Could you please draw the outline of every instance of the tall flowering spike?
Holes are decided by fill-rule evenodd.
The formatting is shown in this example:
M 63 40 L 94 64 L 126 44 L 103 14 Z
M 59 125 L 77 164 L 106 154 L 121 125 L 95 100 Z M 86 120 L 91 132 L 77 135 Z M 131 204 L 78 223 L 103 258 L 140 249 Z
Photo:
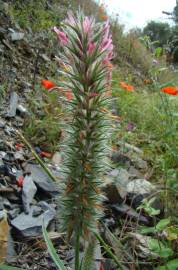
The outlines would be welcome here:
M 83 21 L 83 27 L 84 33 L 89 33 L 91 29 L 92 22 L 91 18 L 87 17 L 85 17 Z
M 59 37 L 62 48 L 61 59 L 68 69 L 64 69 L 62 73 L 66 77 L 63 83 L 68 91 L 71 90 L 74 98 L 69 98 L 68 104 L 72 113 L 71 122 L 68 126 L 66 138 L 64 166 L 64 176 L 63 189 L 60 201 L 60 210 L 62 226 L 65 231 L 67 231 L 70 237 L 73 233 L 87 237 L 90 230 L 96 230 L 97 226 L 97 220 L 102 216 L 102 204 L 103 196 L 101 192 L 101 188 L 103 184 L 101 177 L 106 167 L 104 160 L 107 151 L 106 151 L 108 128 L 108 122 L 102 109 L 107 106 L 108 99 L 108 73 L 110 76 L 112 66 L 109 62 L 113 56 L 112 48 L 113 50 L 112 39 L 109 30 L 109 22 L 96 24 L 93 18 L 86 17 L 80 12 L 75 16 L 69 12 L 69 17 L 64 22 L 60 30 L 55 31 Z M 67 43 L 61 42 L 62 37 L 60 33 L 63 33 L 64 41 L 67 36 Z
M 58 35 L 59 41 L 60 41 L 62 45 L 66 45 L 68 42 L 68 38 L 66 34 L 58 29 L 59 28 L 55 27 L 53 29 L 55 33 L 56 31 L 57 37 Z

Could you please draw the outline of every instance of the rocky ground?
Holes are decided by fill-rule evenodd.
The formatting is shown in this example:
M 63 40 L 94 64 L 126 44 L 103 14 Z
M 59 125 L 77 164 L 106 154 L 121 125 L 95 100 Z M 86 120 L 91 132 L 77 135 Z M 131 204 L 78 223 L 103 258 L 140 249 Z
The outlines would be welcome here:
M 25 122 L 30 116 L 27 102 L 29 94 L 33 91 L 35 83 L 44 77 L 47 73 L 51 75 L 57 71 L 57 67 L 50 69 L 54 61 L 54 51 L 48 38 L 45 38 L 43 33 L 33 34 L 30 30 L 26 32 L 12 22 L 6 13 L 6 6 L 0 8 L 0 51 L 1 62 L 0 76 L 1 86 L 0 133 L 0 241 L 5 241 L 0 256 L 1 263 L 6 253 L 6 261 L 13 265 L 33 270 L 56 269 L 46 249 L 42 236 L 41 226 L 44 221 L 60 256 L 71 267 L 74 255 L 72 246 L 66 244 L 64 235 L 57 232 L 58 219 L 57 214 L 57 199 L 59 192 L 57 185 L 49 176 L 39 164 L 34 156 L 17 132 L 22 129 Z M 140 258 L 146 258 L 149 252 L 146 239 L 136 232 L 136 228 L 140 225 L 153 226 L 153 219 L 142 211 L 137 209 L 140 205 L 143 198 L 151 197 L 158 192 L 160 187 L 153 186 L 149 180 L 152 174 L 152 169 L 147 161 L 143 159 L 142 150 L 132 145 L 116 142 L 116 148 L 110 152 L 110 169 L 103 178 L 105 185 L 104 191 L 106 195 L 105 208 L 105 215 L 102 220 L 101 233 L 105 239 L 113 248 L 125 265 L 125 269 L 129 269 L 134 261 L 135 253 L 140 253 Z M 40 145 L 34 148 L 39 157 L 51 171 L 57 181 L 61 181 L 61 171 L 62 153 L 58 152 L 54 153 L 52 157 L 48 156 L 40 149 Z M 123 239 L 126 232 L 128 236 L 121 246 L 113 240 L 112 236 L 105 227 L 109 228 L 119 239 Z M 98 245 L 96 256 L 97 261 L 102 259 L 103 249 Z M 153 202 L 152 207 L 161 212 L 161 204 L 159 199 Z M 148 261 L 146 262 L 142 269 L 152 269 Z M 111 261 L 105 257 L 104 264 L 109 266 Z M 120 125 L 117 120 L 115 125 Z

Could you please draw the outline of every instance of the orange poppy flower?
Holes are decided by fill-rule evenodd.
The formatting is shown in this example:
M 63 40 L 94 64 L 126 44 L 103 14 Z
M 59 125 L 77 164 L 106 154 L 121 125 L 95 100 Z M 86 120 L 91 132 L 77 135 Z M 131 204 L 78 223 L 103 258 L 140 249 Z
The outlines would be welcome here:
M 174 86 L 168 86 L 163 88 L 162 87 L 161 92 L 163 92 L 170 95 L 177 95 L 178 93 L 178 89 Z
M 120 86 L 124 89 L 126 89 L 128 91 L 133 91 L 134 89 L 134 87 L 133 86 L 128 84 L 124 82 L 120 82 Z
M 56 87 L 55 83 L 51 82 L 53 81 L 47 80 L 42 80 L 41 83 L 44 87 L 44 88 L 48 90 L 54 87 L 55 85 Z
M 104 15 L 100 16 L 100 19 L 104 21 L 107 21 L 108 20 L 108 16 L 107 15 Z
M 113 65 L 109 62 L 107 65 L 108 69 L 112 71 L 113 67 Z
M 71 91 L 68 91 L 64 92 L 65 97 L 69 100 L 72 100 L 73 99 L 73 95 Z

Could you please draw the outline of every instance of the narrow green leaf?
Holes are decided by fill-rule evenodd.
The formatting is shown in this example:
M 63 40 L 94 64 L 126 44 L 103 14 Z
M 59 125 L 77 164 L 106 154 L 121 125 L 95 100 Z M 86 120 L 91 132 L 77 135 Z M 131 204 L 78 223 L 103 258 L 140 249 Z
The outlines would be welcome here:
M 25 270 L 22 268 L 14 267 L 2 264 L 0 264 L 0 270 Z
M 60 260 L 52 243 L 49 237 L 48 238 L 48 234 L 44 225 L 42 226 L 43 234 L 44 238 L 49 252 L 54 262 L 58 268 L 60 270 L 67 270 L 67 269 L 64 265 L 62 261 Z

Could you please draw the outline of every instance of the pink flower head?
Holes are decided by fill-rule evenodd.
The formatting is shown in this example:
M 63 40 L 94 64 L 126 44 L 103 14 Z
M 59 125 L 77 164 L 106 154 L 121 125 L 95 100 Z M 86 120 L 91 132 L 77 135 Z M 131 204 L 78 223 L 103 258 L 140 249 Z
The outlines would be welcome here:
M 103 29 L 104 37 L 108 37 L 109 35 L 110 27 L 109 20 L 107 20 L 103 26 Z
M 89 33 L 89 32 L 91 29 L 91 25 L 92 21 L 91 18 L 87 17 L 85 17 L 83 23 L 84 34 L 85 33 Z
M 111 34 L 108 38 L 104 38 L 101 44 L 101 48 L 102 50 L 106 50 L 111 51 L 113 48 Z
M 71 12 L 73 11 L 69 11 L 68 14 L 68 18 L 64 21 L 67 23 L 73 26 L 74 25 L 76 24 L 73 13 Z
M 90 55 L 93 51 L 95 47 L 95 44 L 94 43 L 90 41 L 88 45 L 88 49 L 87 50 Z
M 53 29 L 56 34 L 57 34 L 58 38 L 62 45 L 66 45 L 68 42 L 68 38 L 65 33 L 61 31 L 56 27 L 53 28 Z

